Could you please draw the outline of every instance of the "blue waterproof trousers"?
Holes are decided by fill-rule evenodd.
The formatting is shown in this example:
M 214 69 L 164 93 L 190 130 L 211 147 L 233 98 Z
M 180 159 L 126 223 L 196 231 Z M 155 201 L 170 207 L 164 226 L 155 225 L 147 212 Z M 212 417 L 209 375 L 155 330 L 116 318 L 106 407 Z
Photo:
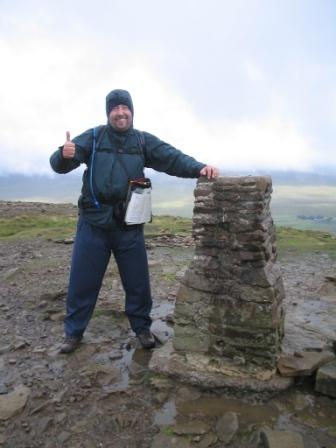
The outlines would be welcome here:
M 116 261 L 126 297 L 125 310 L 132 329 L 136 334 L 144 328 L 149 328 L 151 324 L 150 314 L 152 303 L 150 288 L 147 256 L 146 251 L 143 232 L 143 226 L 136 226 L 130 230 L 118 229 L 106 230 L 91 225 L 80 217 L 78 223 L 73 252 L 67 300 L 67 314 L 65 320 L 65 336 L 81 337 L 85 330 L 93 313 L 106 269 L 112 252 Z

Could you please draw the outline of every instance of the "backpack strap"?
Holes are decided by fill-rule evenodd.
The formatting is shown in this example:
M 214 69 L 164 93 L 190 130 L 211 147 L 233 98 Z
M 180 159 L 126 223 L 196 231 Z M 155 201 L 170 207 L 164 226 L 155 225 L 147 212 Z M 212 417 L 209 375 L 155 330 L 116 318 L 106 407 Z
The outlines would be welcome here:
M 145 161 L 145 155 L 144 151 L 145 147 L 145 140 L 144 133 L 141 131 L 135 130 L 136 140 L 137 138 L 137 144 L 139 151 L 139 152 Z
M 90 190 L 93 202 L 95 207 L 99 209 L 101 206 L 95 194 L 93 186 L 93 167 L 96 150 L 99 145 L 100 144 L 105 131 L 105 126 L 103 125 L 104 126 L 99 126 L 95 128 L 93 128 L 92 133 L 93 137 L 92 148 L 91 154 L 89 162 L 89 182 Z
M 104 125 L 102 125 L 95 128 L 96 132 L 96 150 L 99 147 L 106 130 L 106 126 Z

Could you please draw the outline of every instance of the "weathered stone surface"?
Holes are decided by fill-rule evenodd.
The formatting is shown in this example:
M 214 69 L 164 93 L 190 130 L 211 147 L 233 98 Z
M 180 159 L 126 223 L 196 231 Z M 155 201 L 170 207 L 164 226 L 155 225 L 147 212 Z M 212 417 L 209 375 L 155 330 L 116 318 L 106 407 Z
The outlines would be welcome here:
M 173 426 L 171 428 L 174 433 L 178 435 L 200 435 L 208 433 L 211 430 L 210 425 L 204 422 L 200 421 L 191 421 L 189 422 L 176 424 Z
M 323 394 L 331 396 L 336 398 L 336 360 L 328 363 L 320 367 L 317 373 L 315 386 L 315 390 Z
M 301 434 L 292 432 L 282 431 L 277 431 L 269 429 L 265 429 L 261 431 L 261 438 L 264 444 L 265 448 L 304 448 L 304 443 Z
M 202 332 L 195 326 L 188 325 L 184 326 L 180 325 L 176 333 L 175 349 L 183 351 L 200 352 L 207 352 L 209 348 L 210 344 L 210 335 L 207 335 L 205 331 Z
M 329 351 L 316 352 L 310 351 L 302 352 L 293 355 L 281 355 L 277 363 L 278 370 L 282 376 L 292 377 L 299 376 L 309 376 L 313 374 L 320 366 L 329 362 L 330 361 L 335 359 L 335 355 Z
M 218 421 L 216 425 L 216 432 L 219 438 L 223 443 L 225 445 L 229 444 L 238 430 L 239 428 L 239 424 L 237 414 L 233 412 L 226 412 Z
M 213 357 L 202 354 L 191 354 L 183 355 L 179 352 L 174 350 L 170 341 L 161 348 L 154 351 L 149 364 L 149 368 L 154 372 L 174 377 L 178 377 L 181 381 L 205 388 L 229 388 L 238 390 L 272 394 L 277 393 L 290 387 L 293 383 L 293 379 L 281 377 L 276 375 L 274 370 L 267 370 L 259 367 L 242 365 L 237 360 L 233 360 Z
M 209 433 L 205 435 L 201 438 L 201 439 L 197 446 L 199 448 L 208 448 L 213 445 L 217 442 L 218 438 L 215 433 Z
M 2 382 L 0 380 L 0 394 L 6 394 L 8 393 L 8 389 L 6 385 Z
M 266 380 L 265 390 L 281 388 L 290 383 L 277 380 L 269 382 L 274 375 L 284 332 L 284 313 L 282 307 L 284 291 L 280 270 L 276 263 L 275 231 L 270 211 L 272 185 L 270 177 L 252 176 L 218 178 L 214 181 L 199 179 L 195 192 L 195 205 L 193 219 L 193 235 L 196 245 L 194 258 L 183 276 L 176 300 L 174 319 L 175 324 L 173 344 L 175 351 L 160 367 L 157 362 L 161 355 L 154 355 L 153 366 L 173 375 L 178 371 L 180 376 L 196 384 L 228 387 L 245 386 L 249 389 L 263 389 L 261 382 Z
M 12 392 L 8 394 L 4 395 L 0 395 L 0 420 L 6 420 L 16 415 L 22 411 L 25 406 L 27 401 L 30 394 L 30 390 L 27 386 L 20 385 Z
M 151 445 L 151 448 L 164 448 L 162 447 L 169 448 L 192 448 L 192 444 L 186 439 L 178 436 L 172 436 L 162 433 L 160 433 L 155 436 Z
M 270 212 L 271 179 L 267 177 L 253 176 L 219 178 L 215 181 L 199 180 L 195 192 L 195 206 L 193 220 L 193 233 L 196 244 L 195 254 L 192 262 L 181 281 L 181 286 L 178 292 L 175 310 L 175 329 L 174 346 L 177 351 L 186 352 L 197 352 L 237 359 L 244 359 L 244 363 L 262 366 L 267 370 L 275 368 L 283 334 L 284 315 L 281 304 L 284 297 L 284 292 L 280 270 L 276 263 L 275 232 Z

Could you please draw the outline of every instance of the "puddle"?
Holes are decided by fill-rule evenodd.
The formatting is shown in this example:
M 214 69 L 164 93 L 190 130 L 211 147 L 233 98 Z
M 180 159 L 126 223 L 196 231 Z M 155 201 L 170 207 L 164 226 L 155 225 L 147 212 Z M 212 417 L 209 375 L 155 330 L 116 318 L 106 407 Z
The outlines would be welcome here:
M 136 363 L 139 365 L 143 367 L 148 368 L 148 365 L 151 358 L 152 353 L 150 350 L 146 350 L 141 348 L 139 348 L 133 351 L 133 355 L 131 361 L 137 362 Z
M 336 401 L 326 397 L 316 396 L 311 393 L 299 393 L 294 389 L 266 403 L 247 403 L 238 399 L 212 396 L 205 392 L 200 392 L 201 396 L 194 399 L 188 399 L 188 392 L 180 396 L 175 391 L 154 415 L 154 423 L 160 427 L 168 427 L 178 424 L 187 426 L 190 421 L 201 421 L 214 426 L 217 420 L 227 412 L 232 412 L 237 415 L 240 429 L 238 437 L 244 438 L 246 436 L 256 434 L 261 427 L 269 427 L 281 431 L 290 431 L 303 434 L 306 447 L 313 448 L 319 446 L 327 448 L 336 446 L 328 444 L 336 435 L 336 424 L 335 420 L 336 410 Z M 244 447 L 249 446 L 244 443 Z
M 256 424 L 260 425 L 268 423 L 269 424 L 274 424 L 277 420 L 279 416 L 279 411 L 273 404 L 246 403 L 241 400 L 221 397 L 215 397 L 203 396 L 197 399 L 183 402 L 177 404 L 177 413 L 188 417 L 196 415 L 206 417 L 219 417 L 228 412 L 235 412 L 238 416 L 239 420 L 247 424 Z
M 126 347 L 121 350 L 121 358 L 113 360 L 113 367 L 119 370 L 120 374 L 118 380 L 104 388 L 106 392 L 119 391 L 126 391 L 130 385 L 131 381 L 136 381 L 142 378 L 148 371 L 148 366 L 152 353 L 153 352 L 140 348 Z

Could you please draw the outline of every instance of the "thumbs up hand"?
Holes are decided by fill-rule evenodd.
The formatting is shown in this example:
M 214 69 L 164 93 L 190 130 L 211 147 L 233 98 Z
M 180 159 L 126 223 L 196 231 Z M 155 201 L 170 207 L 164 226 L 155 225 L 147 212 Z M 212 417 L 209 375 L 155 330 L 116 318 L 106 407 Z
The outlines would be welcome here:
M 63 152 L 62 150 L 63 157 L 67 159 L 71 159 L 74 158 L 75 154 L 75 144 L 71 141 L 70 136 L 70 132 L 68 131 L 66 131 L 66 141 L 63 146 Z

